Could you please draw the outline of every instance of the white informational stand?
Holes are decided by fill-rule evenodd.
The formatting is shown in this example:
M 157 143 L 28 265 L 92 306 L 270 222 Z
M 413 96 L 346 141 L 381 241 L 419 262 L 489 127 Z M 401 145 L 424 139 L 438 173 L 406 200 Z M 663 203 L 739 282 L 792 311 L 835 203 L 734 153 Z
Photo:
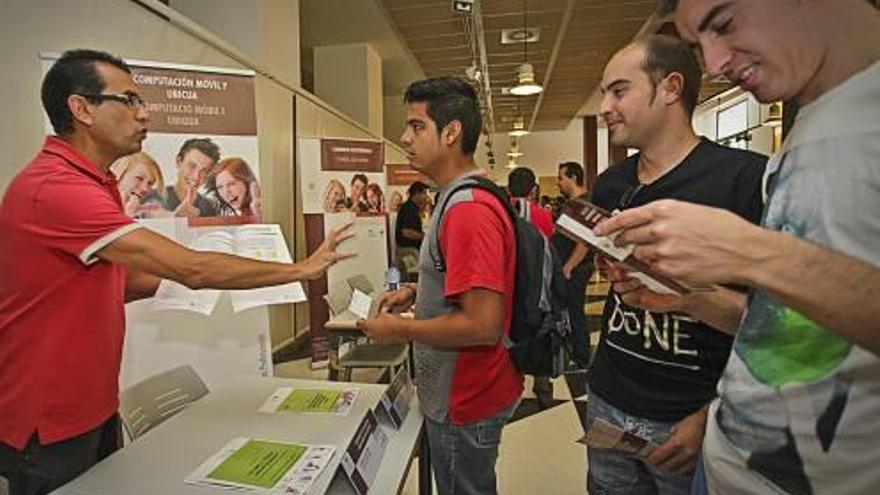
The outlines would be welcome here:
M 144 379 L 183 364 L 192 366 L 211 391 L 235 378 L 242 376 L 272 376 L 272 366 L 268 311 L 265 306 L 251 309 L 234 314 L 228 293 L 223 293 L 212 315 L 207 316 L 186 311 L 153 311 L 150 299 L 126 304 L 126 338 L 119 386 L 124 389 Z M 186 243 L 186 220 L 147 221 L 147 227 L 182 243 Z
M 126 319 L 127 329 L 121 375 L 120 388 L 124 389 L 149 377 L 183 364 L 191 365 L 211 391 L 233 378 L 241 376 L 272 376 L 272 366 L 268 311 L 266 307 L 260 307 L 234 314 L 228 294 L 223 294 L 213 314 L 209 316 L 183 311 L 152 311 L 149 300 L 135 302 L 126 306 Z

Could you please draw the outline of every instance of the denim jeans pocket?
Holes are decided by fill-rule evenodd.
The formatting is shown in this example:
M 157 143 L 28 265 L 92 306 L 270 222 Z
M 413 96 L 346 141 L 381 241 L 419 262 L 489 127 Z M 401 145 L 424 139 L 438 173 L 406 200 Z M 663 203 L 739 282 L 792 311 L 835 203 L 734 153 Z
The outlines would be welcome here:
M 500 443 L 504 422 L 494 420 L 477 424 L 477 443 L 479 447 L 497 447 Z

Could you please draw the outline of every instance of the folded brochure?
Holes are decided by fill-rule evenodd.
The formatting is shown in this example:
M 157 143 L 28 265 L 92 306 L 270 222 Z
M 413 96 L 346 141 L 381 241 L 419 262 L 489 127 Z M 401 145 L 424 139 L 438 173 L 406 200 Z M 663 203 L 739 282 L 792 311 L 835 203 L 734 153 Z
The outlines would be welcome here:
M 651 441 L 633 433 L 624 430 L 600 418 L 593 418 L 587 426 L 585 436 L 578 441 L 593 448 L 600 449 L 611 449 L 634 457 L 645 458 L 649 456 L 658 445 Z

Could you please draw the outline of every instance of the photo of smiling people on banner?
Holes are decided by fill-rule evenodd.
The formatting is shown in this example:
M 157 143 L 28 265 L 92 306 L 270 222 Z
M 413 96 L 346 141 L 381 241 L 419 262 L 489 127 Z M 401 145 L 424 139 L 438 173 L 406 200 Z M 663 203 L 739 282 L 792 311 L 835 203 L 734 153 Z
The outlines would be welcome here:
M 150 113 L 149 133 L 141 153 L 122 158 L 111 168 L 116 175 L 126 212 L 135 219 L 187 217 L 189 226 L 201 226 L 255 223 L 262 220 L 253 76 L 248 72 L 225 69 L 215 71 L 210 68 L 130 61 L 134 79 Z

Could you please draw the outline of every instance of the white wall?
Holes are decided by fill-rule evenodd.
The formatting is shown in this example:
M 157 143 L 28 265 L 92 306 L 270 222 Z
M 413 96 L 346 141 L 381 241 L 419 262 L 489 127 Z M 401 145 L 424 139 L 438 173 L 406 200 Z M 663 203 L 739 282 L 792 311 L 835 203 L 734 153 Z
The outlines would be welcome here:
M 268 67 L 272 73 L 300 85 L 300 76 L 299 0 L 264 0 L 252 1 L 230 0 L 170 0 L 170 6 L 212 31 L 241 50 L 258 63 Z
M 320 98 L 349 115 L 368 128 L 375 134 L 381 136 L 383 124 L 382 61 L 373 47 L 368 43 L 323 46 L 315 47 L 313 59 L 314 73 L 314 91 Z

